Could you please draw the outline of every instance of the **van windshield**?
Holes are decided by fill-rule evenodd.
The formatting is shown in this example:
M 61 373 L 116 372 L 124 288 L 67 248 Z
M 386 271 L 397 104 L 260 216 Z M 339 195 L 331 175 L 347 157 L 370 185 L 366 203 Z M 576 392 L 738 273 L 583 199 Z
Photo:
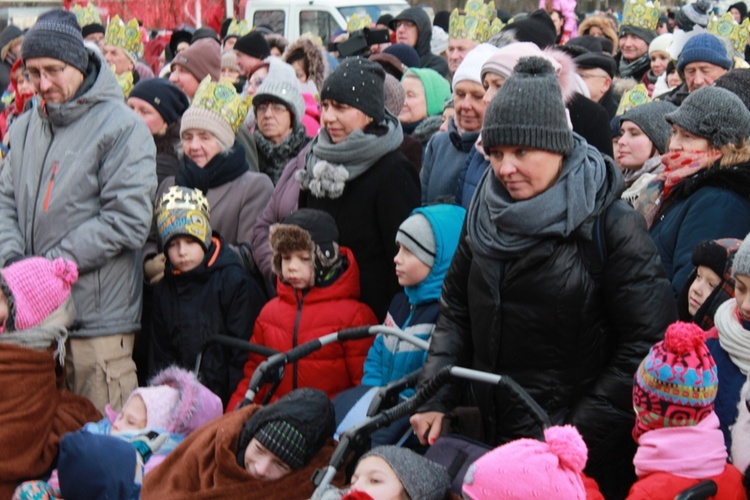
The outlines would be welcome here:
M 369 15 L 373 23 L 384 14 L 390 14 L 395 17 L 409 6 L 402 3 L 394 3 L 396 4 L 372 5 L 351 6 L 345 7 L 339 7 L 338 10 L 347 21 L 348 22 L 351 16 L 355 14 L 359 14 L 359 16 Z

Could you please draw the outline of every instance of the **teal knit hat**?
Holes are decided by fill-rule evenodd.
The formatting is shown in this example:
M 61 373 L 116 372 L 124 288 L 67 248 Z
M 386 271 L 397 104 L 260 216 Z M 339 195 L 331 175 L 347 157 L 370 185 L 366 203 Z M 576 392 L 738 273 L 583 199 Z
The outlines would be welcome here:
M 428 116 L 440 115 L 443 111 L 446 102 L 450 99 L 452 95 L 449 82 L 433 69 L 425 68 L 409 68 L 404 74 L 402 80 L 411 74 L 419 78 L 425 91 L 425 97 L 427 112 Z

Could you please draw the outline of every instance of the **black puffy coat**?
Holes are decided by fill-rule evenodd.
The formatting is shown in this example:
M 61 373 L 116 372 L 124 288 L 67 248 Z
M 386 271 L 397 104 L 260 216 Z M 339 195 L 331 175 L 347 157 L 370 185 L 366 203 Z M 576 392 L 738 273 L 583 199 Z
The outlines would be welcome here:
M 593 224 L 584 222 L 572 236 L 564 240 L 543 240 L 519 260 L 502 262 L 474 254 L 465 226 L 459 246 L 444 282 L 439 318 L 422 375 L 422 383 L 445 365 L 454 364 L 489 372 L 509 375 L 535 399 L 557 424 L 567 422 L 577 426 L 589 448 L 589 473 L 602 484 L 615 464 L 631 476 L 634 443 L 630 434 L 633 426 L 632 391 L 634 373 L 651 346 L 661 339 L 667 325 L 678 318 L 675 302 L 657 251 L 650 238 L 643 217 L 618 198 L 622 185 L 617 168 L 607 161 L 611 188 L 603 207 L 602 238 L 607 252 L 598 284 L 592 273 L 592 263 L 582 258 L 583 240 L 594 241 Z M 514 406 L 502 391 L 477 382 L 468 393 L 449 386 L 418 411 L 443 411 L 467 402 L 465 395 L 471 393 L 482 414 L 485 436 L 491 446 L 521 437 L 540 434 L 524 410 Z M 620 481 L 619 491 L 628 486 Z
M 168 259 L 163 279 L 154 287 L 152 320 L 153 330 L 153 361 L 152 374 L 171 364 L 177 364 L 186 369 L 193 369 L 198 355 L 209 337 L 219 334 L 246 340 L 250 339 L 255 321 L 264 303 L 264 292 L 244 269 L 239 257 L 214 233 L 212 243 L 202 263 L 194 269 L 185 273 L 176 272 Z M 247 352 L 233 351 L 215 345 L 204 353 L 199 374 L 202 383 L 221 398 L 224 406 L 242 378 L 244 364 L 247 359 Z

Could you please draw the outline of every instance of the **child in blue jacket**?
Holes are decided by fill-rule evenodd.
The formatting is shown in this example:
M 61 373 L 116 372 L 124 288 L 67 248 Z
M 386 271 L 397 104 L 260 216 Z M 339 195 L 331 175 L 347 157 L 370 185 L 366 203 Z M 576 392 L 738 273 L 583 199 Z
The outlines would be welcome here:
M 455 205 L 440 204 L 415 209 L 399 228 L 395 239 L 400 249 L 394 259 L 398 281 L 405 289 L 396 295 L 391 303 L 383 326 L 398 328 L 423 340 L 429 340 L 438 318 L 440 295 L 444 278 L 458 244 L 459 238 L 465 215 L 465 209 Z M 370 402 L 377 389 L 420 368 L 424 363 L 427 353 L 412 344 L 395 337 L 379 334 L 365 359 L 362 385 L 342 393 L 334 399 L 337 423 L 337 432 L 342 432 L 363 420 Z M 372 446 L 391 444 L 409 428 L 408 418 L 404 418 L 387 428 L 372 434 Z M 412 395 L 411 389 L 400 393 L 403 399 Z

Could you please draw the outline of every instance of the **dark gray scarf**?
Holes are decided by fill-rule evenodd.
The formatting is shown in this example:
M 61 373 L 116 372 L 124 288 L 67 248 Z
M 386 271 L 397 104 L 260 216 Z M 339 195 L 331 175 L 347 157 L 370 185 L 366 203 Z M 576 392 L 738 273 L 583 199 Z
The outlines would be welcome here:
M 340 197 L 343 192 L 346 182 L 353 180 L 364 173 L 384 155 L 399 148 L 403 140 L 402 126 L 394 116 L 387 112 L 385 119 L 379 126 L 384 128 L 384 134 L 371 134 L 356 129 L 348 137 L 339 143 L 333 143 L 325 129 L 321 128 L 306 158 L 305 169 L 296 172 L 295 176 L 302 190 L 308 190 L 315 196 L 319 198 L 327 197 L 333 199 Z
M 650 66 L 650 61 L 649 54 L 647 53 L 629 63 L 622 57 L 619 64 L 619 75 L 623 78 L 634 78 L 639 73 Z
M 270 141 L 263 136 L 257 127 L 253 133 L 258 153 L 259 171 L 268 175 L 271 179 L 274 185 L 276 185 L 286 164 L 297 155 L 307 142 L 306 131 L 304 126 L 297 124 L 291 132 L 281 143 L 277 144 Z
M 550 238 L 567 238 L 587 219 L 600 210 L 605 197 L 602 192 L 607 189 L 607 167 L 601 155 L 578 135 L 574 133 L 574 149 L 564 161 L 560 176 L 555 184 L 545 191 L 530 199 L 521 201 L 513 200 L 490 168 L 485 172 L 469 207 L 467 218 L 467 230 L 475 251 L 480 255 L 501 260 L 518 258 L 542 240 Z

